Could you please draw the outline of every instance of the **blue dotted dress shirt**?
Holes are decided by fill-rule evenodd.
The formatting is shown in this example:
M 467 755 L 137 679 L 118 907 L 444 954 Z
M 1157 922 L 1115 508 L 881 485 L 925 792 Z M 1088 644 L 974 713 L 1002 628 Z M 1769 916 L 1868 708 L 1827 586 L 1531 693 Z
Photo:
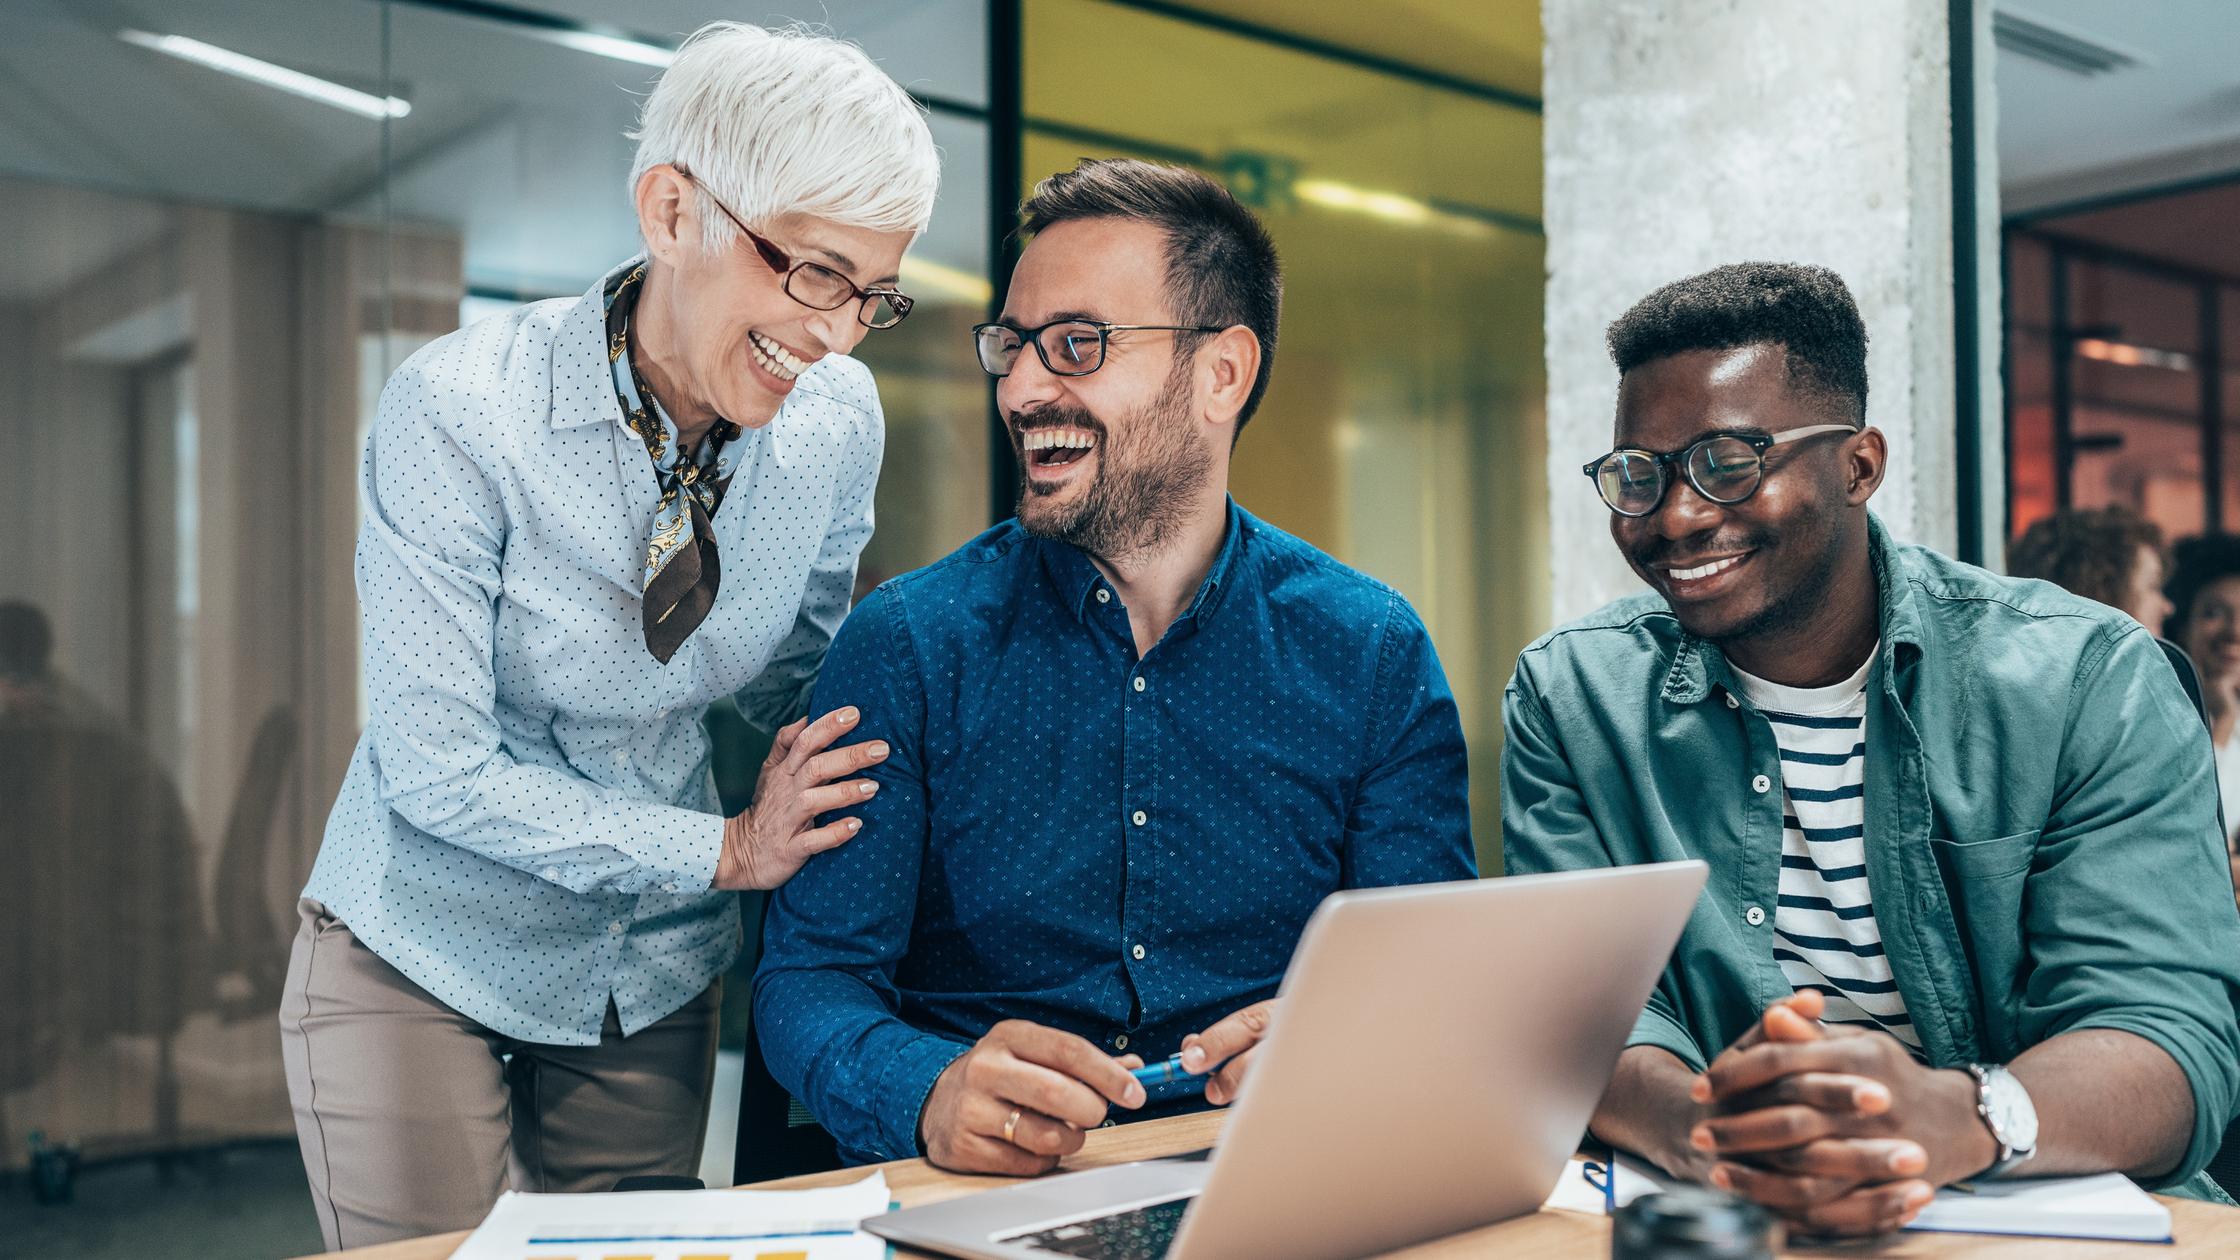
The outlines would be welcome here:
M 370 717 L 333 808 L 306 896 L 324 903 L 374 952 L 456 1011 L 503 1035 L 541 1043 L 597 1045 L 610 999 L 624 1033 L 634 1033 L 690 1001 L 734 962 L 740 945 L 738 896 L 710 891 L 723 829 L 701 713 L 731 697 L 749 720 L 770 730 L 800 713 L 819 663 L 848 608 L 858 555 L 869 537 L 884 429 L 868 369 L 835 354 L 802 375 L 775 419 L 726 446 L 738 469 L 712 524 L 721 549 L 722 585 L 708 616 L 665 666 L 645 646 L 640 591 L 660 491 L 644 442 L 625 425 L 606 351 L 602 281 L 581 297 L 525 306 L 440 338 L 411 357 L 384 387 L 363 468 L 363 521 L 356 557 Z
M 1231 505 L 1225 543 L 1191 606 L 1140 659 L 1122 600 L 1083 552 L 1004 523 L 937 564 L 883 584 L 845 622 L 817 683 L 812 709 L 860 706 L 863 736 L 892 744 L 857 837 L 812 861 L 770 901 L 753 1015 L 770 1069 L 859 1162 L 919 1154 L 919 1113 L 939 1073 L 998 1021 L 1015 1017 L 1074 1032 L 1109 1052 L 1158 1059 L 1225 1014 L 1274 994 L 1309 914 L 1338 889 L 1473 877 L 1464 740 L 1450 689 L 1424 627 L 1402 596 Z

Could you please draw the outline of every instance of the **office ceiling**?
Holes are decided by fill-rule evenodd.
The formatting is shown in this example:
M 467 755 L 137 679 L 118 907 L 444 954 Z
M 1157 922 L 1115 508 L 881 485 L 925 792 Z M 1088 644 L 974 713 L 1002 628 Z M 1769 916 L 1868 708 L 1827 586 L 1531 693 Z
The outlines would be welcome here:
M 505 24 L 406 2 L 391 7 L 388 86 L 384 90 L 381 5 L 365 0 L 0 0 L 0 175 L 68 189 L 37 194 L 39 220 L 51 230 L 0 247 L 0 298 L 38 293 L 71 264 L 97 264 L 146 235 L 144 212 L 121 224 L 99 214 L 79 221 L 84 189 L 157 203 L 206 204 L 371 221 L 383 216 L 455 226 L 465 236 L 470 284 L 527 294 L 575 293 L 636 241 L 623 183 L 632 147 L 625 134 L 656 68 L 559 46 Z M 816 13 L 871 48 L 893 74 L 919 90 L 972 103 L 984 97 L 983 42 L 974 0 L 819 0 Z M 115 36 L 125 28 L 184 35 L 361 90 L 397 94 L 413 106 L 384 136 L 381 124 L 124 43 Z M 947 164 L 943 208 L 920 253 L 968 272 L 982 267 L 986 151 L 979 124 L 936 113 L 933 127 Z M 782 20 L 722 3 L 645 0 L 626 6 L 588 0 L 547 0 L 532 7 L 585 20 L 626 10 L 634 31 L 669 38 L 718 15 Z M 34 195 L 19 186 L 9 194 L 25 206 Z
M 380 125 L 133 47 L 115 38 L 126 27 L 188 35 L 369 91 L 382 87 L 382 6 L 369 0 L 0 0 L 0 174 L 127 197 L 362 218 L 394 215 L 458 225 L 468 238 L 471 279 L 495 290 L 571 291 L 633 239 L 619 178 L 630 148 L 623 134 L 653 69 L 532 39 L 517 28 L 412 2 L 391 7 L 390 89 L 414 105 L 390 130 L 386 190 Z M 1339 177 L 1371 189 L 1395 183 L 1529 217 L 1538 206 L 1537 131 L 1525 114 L 1446 99 L 1262 47 L 1247 53 L 1267 82 L 1242 109 L 1204 110 L 1188 89 L 1221 71 L 1228 41 L 1194 35 L 1169 62 L 1143 60 L 1090 83 L 1064 76 L 1030 81 L 1030 110 L 1209 152 L 1283 148 L 1295 136 Z M 2001 51 L 1996 55 L 2001 176 L 2013 204 L 2051 204 L 2065 187 L 2103 193 L 2152 179 L 2158 160 L 2194 174 L 2240 168 L 2240 7 L 2229 0 L 2168 0 L 2115 6 L 2102 0 L 2002 0 L 2001 8 L 2134 57 L 2137 64 L 2087 78 Z M 668 40 L 717 16 L 772 22 L 803 13 L 866 45 L 896 77 L 927 96 L 975 105 L 985 101 L 985 50 L 979 0 L 733 0 L 510 0 L 516 6 Z M 1538 6 L 1530 0 L 1412 0 L 1302 5 L 1286 0 L 1192 0 L 1192 7 L 1532 95 L 1539 89 Z M 50 225 L 0 242 L 0 297 L 23 295 L 148 237 L 152 216 L 52 195 L 32 206 L 18 188 L 0 208 L 7 222 Z M 968 271 L 981 268 L 986 150 L 977 123 L 936 114 L 950 179 L 923 256 Z M 2208 193 L 2175 207 L 2128 243 L 2202 259 L 2225 248 L 2234 205 Z M 1028 19 L 1094 32 L 1056 0 L 1028 0 Z M 1153 29 L 1160 21 L 1142 10 L 1111 9 L 1112 28 Z M 1500 160 L 1439 163 L 1439 155 L 1492 145 Z
M 2150 3 L 2110 3 L 2106 0 L 2001 0 L 1998 9 L 2135 59 L 2132 64 L 2092 76 L 2074 73 L 2001 49 L 1995 62 L 2001 183 L 2010 208 L 2039 208 L 2083 196 L 2101 196 L 2163 181 L 2180 170 L 2193 175 L 2240 170 L 2240 18 L 2240 6 L 2229 0 L 2154 0 Z

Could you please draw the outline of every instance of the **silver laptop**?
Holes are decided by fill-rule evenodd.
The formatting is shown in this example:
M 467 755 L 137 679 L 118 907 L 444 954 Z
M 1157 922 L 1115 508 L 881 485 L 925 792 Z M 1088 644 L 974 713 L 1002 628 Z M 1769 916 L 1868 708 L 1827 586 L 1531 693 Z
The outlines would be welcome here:
M 1628 1033 L 1666 963 L 1707 877 L 1703 862 L 1689 862 L 1341 893 L 1328 897 L 1310 920 L 1282 986 L 1283 1000 L 1217 1151 L 1042 1178 L 1011 1187 L 873 1217 L 863 1227 L 900 1245 L 988 1260 L 1192 1260 L 1262 1256 L 1332 1260 L 1381 1252 L 1531 1212 L 1544 1201 L 1582 1137 Z

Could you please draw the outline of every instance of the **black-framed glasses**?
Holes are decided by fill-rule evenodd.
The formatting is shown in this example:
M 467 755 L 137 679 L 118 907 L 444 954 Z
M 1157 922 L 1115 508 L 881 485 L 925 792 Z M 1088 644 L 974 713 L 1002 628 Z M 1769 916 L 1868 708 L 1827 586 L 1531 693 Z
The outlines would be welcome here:
M 815 310 L 836 310 L 852 300 L 858 302 L 858 318 L 866 327 L 877 330 L 892 328 L 906 318 L 914 306 L 914 300 L 894 288 L 861 288 L 844 274 L 816 262 L 797 259 L 747 226 L 744 221 L 685 167 L 671 163 L 679 175 L 699 189 L 743 233 L 772 271 L 781 274 L 783 290 L 796 301 Z
M 1613 512 L 1629 517 L 1645 517 L 1657 510 L 1671 485 L 1673 467 L 1679 467 L 1692 487 L 1706 500 L 1726 506 L 1750 499 L 1763 481 L 1765 452 L 1771 448 L 1825 434 L 1858 432 L 1852 425 L 1826 424 L 1789 429 L 1778 433 L 1722 433 L 1701 438 L 1680 451 L 1663 454 L 1635 448 L 1618 448 L 1583 466 L 1583 473 L 1594 482 L 1603 500 Z
M 1224 327 L 1121 324 L 1071 318 L 1054 321 L 1036 328 L 1020 329 L 1004 323 L 983 323 L 972 329 L 980 365 L 989 375 L 999 378 L 1008 376 L 1025 345 L 1031 341 L 1044 367 L 1054 375 L 1076 377 L 1092 374 L 1103 365 L 1109 335 L 1115 332 L 1164 331 L 1183 333 L 1214 333 L 1224 331 Z

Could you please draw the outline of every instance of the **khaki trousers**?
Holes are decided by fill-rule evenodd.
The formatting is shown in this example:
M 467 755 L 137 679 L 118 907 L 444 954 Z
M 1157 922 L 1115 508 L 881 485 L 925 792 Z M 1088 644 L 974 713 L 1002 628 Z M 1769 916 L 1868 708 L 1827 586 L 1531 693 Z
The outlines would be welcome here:
M 474 1227 L 504 1190 L 579 1192 L 610 1190 L 620 1177 L 638 1174 L 696 1175 L 715 1058 L 720 981 L 683 1008 L 625 1039 L 611 1004 L 598 1046 L 553 1046 L 503 1036 L 452 1010 L 377 956 L 317 902 L 304 900 L 279 1015 L 286 1075 L 300 1145 L 326 1246 L 332 1250 Z

